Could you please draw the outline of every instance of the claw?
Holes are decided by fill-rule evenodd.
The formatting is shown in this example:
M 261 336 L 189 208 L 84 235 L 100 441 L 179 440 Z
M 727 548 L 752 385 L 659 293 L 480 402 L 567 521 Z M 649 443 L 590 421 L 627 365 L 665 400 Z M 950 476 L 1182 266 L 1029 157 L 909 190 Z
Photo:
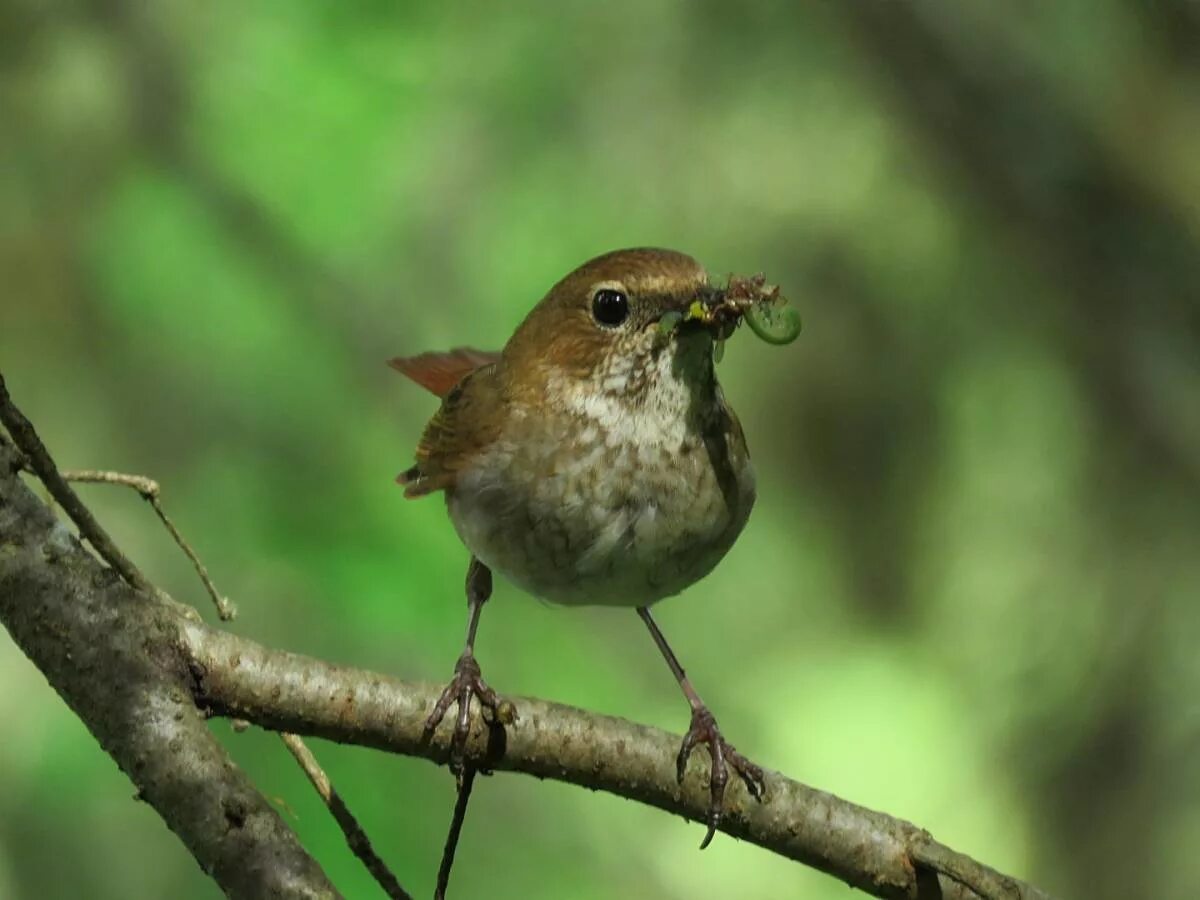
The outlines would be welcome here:
M 676 759 L 677 767 L 677 782 L 682 783 L 684 779 L 687 765 L 693 750 L 698 742 L 699 736 L 698 732 L 695 726 L 695 718 L 693 718 L 693 725 L 685 735 Z
M 425 722 L 423 731 L 426 738 L 430 737 L 447 713 L 451 705 L 457 704 L 458 710 L 451 739 L 450 752 L 450 768 L 461 784 L 464 768 L 466 744 L 470 725 L 470 703 L 472 696 L 477 697 L 482 711 L 490 712 L 492 721 L 511 722 L 515 717 L 515 710 L 511 702 L 501 700 L 482 678 L 478 663 L 470 652 L 466 650 L 457 661 L 454 675 L 442 692 Z
M 710 781 L 710 802 L 706 818 L 707 830 L 700 847 L 701 851 L 709 846 L 720 824 L 724 807 L 724 795 L 728 780 L 728 767 L 732 767 L 742 779 L 752 797 L 761 803 L 765 794 L 765 781 L 762 769 L 748 760 L 725 740 L 712 715 L 706 707 L 700 706 L 693 710 L 691 725 L 682 742 L 677 759 L 677 779 L 682 783 L 690 756 L 697 744 L 703 743 L 708 746 L 711 758 Z

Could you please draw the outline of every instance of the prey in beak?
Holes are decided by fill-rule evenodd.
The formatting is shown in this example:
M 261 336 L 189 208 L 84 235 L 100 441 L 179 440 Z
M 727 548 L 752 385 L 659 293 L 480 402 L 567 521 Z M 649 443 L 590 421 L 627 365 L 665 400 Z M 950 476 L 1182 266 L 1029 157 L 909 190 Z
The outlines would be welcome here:
M 719 350 L 721 343 L 732 335 L 743 318 L 757 336 L 770 344 L 786 344 L 794 341 L 802 328 L 799 313 L 782 297 L 778 285 L 767 285 L 762 273 L 750 277 L 731 276 L 724 287 L 709 285 L 702 289 L 684 312 L 672 311 L 663 315 L 659 322 L 659 330 L 667 335 L 680 327 L 701 326 L 709 330 Z

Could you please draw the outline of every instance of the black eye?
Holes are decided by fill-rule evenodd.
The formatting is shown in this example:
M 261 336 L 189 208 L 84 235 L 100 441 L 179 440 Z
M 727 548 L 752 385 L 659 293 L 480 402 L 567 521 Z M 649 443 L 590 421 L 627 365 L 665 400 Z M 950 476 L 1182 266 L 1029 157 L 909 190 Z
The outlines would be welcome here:
M 594 318 L 602 325 L 613 327 L 620 325 L 628 317 L 629 311 L 628 299 L 625 293 L 611 288 L 603 288 L 596 291 L 593 297 L 592 309 Z

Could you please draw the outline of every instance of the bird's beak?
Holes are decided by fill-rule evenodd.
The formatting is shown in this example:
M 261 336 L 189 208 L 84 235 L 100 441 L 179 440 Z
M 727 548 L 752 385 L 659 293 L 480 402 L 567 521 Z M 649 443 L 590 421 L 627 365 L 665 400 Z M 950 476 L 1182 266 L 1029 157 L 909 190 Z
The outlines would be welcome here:
M 724 340 L 732 334 L 741 319 L 743 310 L 739 305 L 729 302 L 728 289 L 707 284 L 688 305 L 683 314 L 683 323 L 691 323 L 706 328 L 715 340 Z
M 786 344 L 795 339 L 801 328 L 800 315 L 780 294 L 778 286 L 766 284 L 765 277 L 760 274 L 748 277 L 731 276 L 726 287 L 707 285 L 675 309 L 664 313 L 659 321 L 659 332 L 669 335 L 679 329 L 707 330 L 715 342 L 720 342 L 731 336 L 744 318 L 757 336 L 769 343 Z
M 741 309 L 726 302 L 726 292 L 724 288 L 706 285 L 679 307 L 664 312 L 658 322 L 660 332 L 668 334 L 684 328 L 691 330 L 707 329 L 715 339 L 723 339 L 731 334 L 741 316 Z

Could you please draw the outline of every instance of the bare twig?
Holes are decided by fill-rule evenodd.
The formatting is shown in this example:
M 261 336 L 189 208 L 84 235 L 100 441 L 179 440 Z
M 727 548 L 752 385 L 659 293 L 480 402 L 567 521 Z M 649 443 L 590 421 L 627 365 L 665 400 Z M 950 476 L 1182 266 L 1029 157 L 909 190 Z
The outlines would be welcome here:
M 134 588 L 155 596 L 155 589 L 136 566 L 117 548 L 110 537 L 60 474 L 51 456 L 30 422 L 12 402 L 2 373 L 0 373 L 0 420 L 8 430 L 14 442 L 24 455 L 23 464 L 28 465 L 44 484 L 52 496 L 77 526 L 81 534 L 122 578 Z
M 0 447 L 4 448 L 12 456 L 12 461 L 9 466 L 10 470 L 14 472 L 27 471 L 32 473 L 32 469 L 26 456 L 10 440 L 4 432 L 0 429 Z
M 73 482 L 114 484 L 129 487 L 135 490 L 147 500 L 157 499 L 161 490 L 158 482 L 146 476 L 103 470 L 88 470 L 61 470 L 60 473 L 65 480 Z
M 65 480 L 83 483 L 100 483 L 126 486 L 135 490 L 148 501 L 175 542 L 190 560 L 210 597 L 221 620 L 230 621 L 236 616 L 236 609 L 227 597 L 220 594 L 199 557 L 166 513 L 161 503 L 160 495 L 161 491 L 158 482 L 145 476 L 104 470 L 65 470 L 60 473 Z
M 476 774 L 474 766 L 466 765 L 459 780 L 457 795 L 451 823 L 438 872 L 434 900 L 444 900 L 459 840 Z
M 281 731 L 280 737 L 330 811 L 343 833 L 350 847 L 391 900 L 412 900 L 382 859 L 375 852 L 368 837 L 347 807 L 312 753 L 299 736 Z

